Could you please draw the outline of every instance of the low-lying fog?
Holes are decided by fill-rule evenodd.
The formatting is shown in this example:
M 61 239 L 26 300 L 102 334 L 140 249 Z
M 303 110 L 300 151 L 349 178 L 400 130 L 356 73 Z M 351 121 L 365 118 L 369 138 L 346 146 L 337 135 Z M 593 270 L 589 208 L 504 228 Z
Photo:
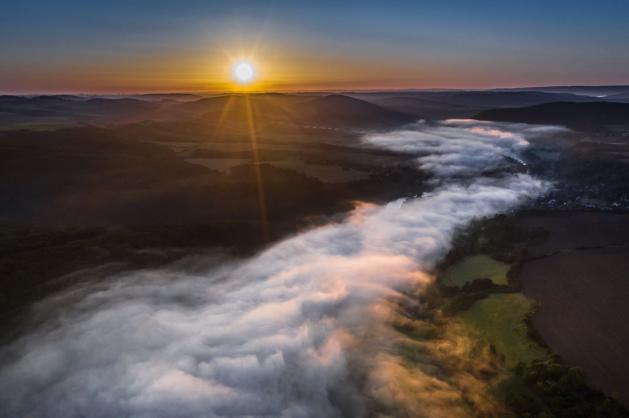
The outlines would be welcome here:
M 545 134 L 550 128 L 451 119 L 434 125 L 419 123 L 402 130 L 363 137 L 365 145 L 417 154 L 417 165 L 434 175 L 434 191 L 413 199 L 400 199 L 383 206 L 359 204 L 346 220 L 297 234 L 246 260 L 223 260 L 202 271 L 182 263 L 173 268 L 123 274 L 106 282 L 58 295 L 40 303 L 33 312 L 47 318 L 40 327 L 4 348 L 0 373 L 0 415 L 7 417 L 211 417 L 220 416 L 323 417 L 366 415 L 368 402 L 404 403 L 403 388 L 397 381 L 395 331 L 387 325 L 392 312 L 388 301 L 405 298 L 402 291 L 421 288 L 432 280 L 431 272 L 450 247 L 456 233 L 476 219 L 509 211 L 545 192 L 545 183 L 527 174 L 519 155 L 528 146 L 527 137 Z M 426 368 L 416 375 L 425 407 L 413 413 L 432 417 L 461 415 L 456 402 L 462 389 L 454 379 Z

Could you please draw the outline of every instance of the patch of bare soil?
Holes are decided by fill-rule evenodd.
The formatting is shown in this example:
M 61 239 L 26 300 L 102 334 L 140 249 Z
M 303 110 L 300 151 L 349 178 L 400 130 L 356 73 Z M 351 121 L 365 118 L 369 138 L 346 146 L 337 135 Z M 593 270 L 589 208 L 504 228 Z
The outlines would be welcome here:
M 549 233 L 546 239 L 529 247 L 529 257 L 522 267 L 520 277 L 525 295 L 537 301 L 540 306 L 533 318 L 533 324 L 550 348 L 568 362 L 582 368 L 593 383 L 625 404 L 629 406 L 629 246 L 629 214 L 582 212 L 578 213 L 546 213 L 525 215 L 518 223 L 530 227 L 542 227 Z

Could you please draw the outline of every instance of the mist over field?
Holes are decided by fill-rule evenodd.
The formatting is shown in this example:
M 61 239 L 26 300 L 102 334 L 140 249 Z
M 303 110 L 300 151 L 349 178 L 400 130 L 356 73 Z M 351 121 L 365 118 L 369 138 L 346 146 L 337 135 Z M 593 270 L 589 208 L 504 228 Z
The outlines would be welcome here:
M 508 159 L 525 165 L 519 155 L 529 144 L 525 137 L 545 135 L 567 130 L 559 126 L 537 126 L 522 124 L 504 124 L 464 119 L 451 119 L 430 126 L 421 121 L 405 130 L 389 133 L 368 135 L 365 139 L 365 143 L 397 151 L 419 154 L 417 159 L 420 168 L 430 172 L 437 177 L 446 180 L 456 177 L 468 177 L 485 173 L 504 168 Z
M 507 212 L 544 194 L 548 184 L 527 174 L 519 155 L 528 147 L 527 136 L 539 136 L 558 128 L 461 120 L 450 120 L 428 124 L 421 122 L 398 130 L 364 136 L 365 146 L 404 152 L 416 157 L 416 164 L 435 178 L 433 189 L 417 197 L 398 199 L 382 205 L 358 203 L 345 219 L 296 234 L 248 258 L 191 259 L 163 268 L 118 274 L 98 284 L 80 286 L 37 303 L 32 315 L 40 325 L 3 349 L 0 372 L 2 416 L 61 417 L 200 417 L 270 416 L 277 417 L 367 416 L 371 403 L 394 403 L 414 416 L 439 417 L 467 416 L 462 396 L 474 387 L 479 397 L 485 396 L 472 376 L 460 371 L 436 372 L 429 348 L 420 373 L 412 376 L 412 386 L 420 389 L 412 403 L 399 383 L 404 375 L 397 342 L 401 336 L 391 325 L 398 315 L 396 306 L 412 291 L 420 292 L 434 280 L 433 270 L 450 249 L 457 234 L 473 221 Z M 452 338 L 432 354 L 462 359 L 467 355 L 463 341 Z

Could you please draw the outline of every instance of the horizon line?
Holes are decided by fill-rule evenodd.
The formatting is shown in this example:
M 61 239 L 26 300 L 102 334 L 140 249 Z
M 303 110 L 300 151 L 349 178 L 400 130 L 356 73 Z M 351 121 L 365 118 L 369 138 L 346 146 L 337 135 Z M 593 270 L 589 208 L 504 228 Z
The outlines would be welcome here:
M 406 88 L 360 89 L 301 89 L 289 90 L 277 89 L 242 91 L 211 90 L 203 91 L 180 91 L 176 90 L 168 91 L 153 91 L 149 90 L 145 91 L 129 92 L 120 91 L 102 92 L 71 92 L 67 91 L 51 92 L 16 92 L 0 91 L 0 96 L 58 96 L 62 95 L 77 96 L 128 96 L 151 95 L 164 95 L 185 94 L 201 96 L 206 95 L 251 94 L 304 94 L 327 93 L 331 94 L 338 93 L 385 93 L 408 92 L 436 92 L 459 91 L 492 91 L 515 90 L 530 89 L 528 90 L 555 88 L 602 88 L 625 87 L 629 88 L 629 82 L 626 84 L 570 84 L 530 85 L 507 87 L 465 88 L 443 87 L 428 87 L 424 88 L 410 87 Z

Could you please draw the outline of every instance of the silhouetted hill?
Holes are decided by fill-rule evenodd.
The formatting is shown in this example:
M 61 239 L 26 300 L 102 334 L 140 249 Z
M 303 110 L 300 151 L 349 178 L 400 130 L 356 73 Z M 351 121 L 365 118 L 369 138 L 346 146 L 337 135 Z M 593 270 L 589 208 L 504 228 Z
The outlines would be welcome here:
M 421 91 L 419 92 L 355 93 L 353 96 L 395 111 L 414 115 L 419 118 L 432 119 L 442 119 L 456 117 L 470 117 L 481 111 L 499 107 L 522 107 L 545 103 L 562 101 L 579 102 L 598 100 L 591 97 L 562 93 L 554 93 L 519 91 L 448 91 L 433 92 Z
M 622 93 L 629 93 L 629 85 L 601 85 L 597 86 L 544 86 L 508 89 L 499 89 L 502 91 L 533 91 L 555 93 L 570 93 L 578 95 L 594 96 L 599 97 Z
M 182 115 L 189 114 L 200 116 L 210 124 L 220 124 L 226 126 L 246 125 L 249 112 L 258 127 L 276 124 L 289 125 L 299 128 L 309 127 L 368 128 L 380 128 L 391 127 L 414 121 L 415 117 L 368 102 L 343 95 L 331 95 L 319 97 L 269 93 L 245 95 L 239 94 L 218 96 L 180 104 L 168 110 L 170 112 L 181 112 Z
M 545 103 L 562 101 L 571 102 L 588 102 L 594 100 L 589 97 L 566 93 L 528 92 L 500 92 L 483 91 L 479 92 L 468 92 L 454 93 L 449 100 L 453 103 L 466 106 L 485 107 L 501 107 L 530 106 Z
M 156 108 L 154 104 L 141 100 L 128 98 L 114 99 L 94 98 L 86 101 L 77 103 L 72 109 L 79 114 L 83 112 L 89 115 L 113 117 L 123 117 L 129 115 L 138 116 L 142 113 L 146 113 Z
M 314 98 L 302 104 L 298 110 L 301 114 L 301 119 L 308 123 L 332 126 L 346 125 L 360 127 L 380 127 L 393 126 L 411 122 L 417 119 L 414 116 L 382 107 L 378 105 L 344 95 L 330 95 L 326 96 Z
M 130 98 L 94 98 L 64 95 L 48 95 L 46 96 L 25 97 L 15 96 L 0 96 L 0 121 L 13 122 L 46 122 L 58 120 L 83 123 L 90 122 L 122 123 L 132 120 L 142 119 L 161 106 L 160 102 L 152 102 Z
M 629 102 L 629 92 L 625 92 L 625 93 L 614 94 L 606 96 L 605 95 L 605 100 L 608 101 L 627 102 Z
M 147 93 L 145 94 L 141 94 L 133 97 L 138 99 L 145 100 L 157 101 L 161 100 L 184 101 L 188 101 L 197 100 L 203 97 L 202 96 L 190 93 Z
M 198 115 L 217 112 L 220 113 L 229 108 L 246 110 L 245 107 L 248 104 L 259 109 L 264 107 L 271 111 L 273 107 L 282 106 L 303 100 L 303 97 L 283 94 L 259 93 L 261 94 L 229 94 L 212 97 L 200 98 L 202 99 L 187 102 L 176 105 L 171 110 L 178 112 L 189 112 Z M 277 108 L 271 113 L 278 113 Z
M 571 94 L 527 91 L 403 91 L 392 92 L 353 93 L 349 95 L 293 94 L 271 93 L 243 94 L 227 94 L 204 97 L 185 93 L 151 94 L 122 97 L 56 95 L 36 96 L 0 96 L 0 123 L 29 127 L 33 124 L 73 125 L 86 123 L 103 125 L 124 124 L 149 120 L 175 123 L 201 121 L 208 129 L 222 126 L 236 134 L 248 128 L 250 113 L 256 126 L 296 132 L 301 129 L 320 129 L 339 128 L 347 130 L 366 129 L 387 129 L 422 118 L 427 119 L 442 119 L 456 117 L 470 117 L 482 111 L 495 108 L 528 106 L 551 102 L 584 102 L 601 100 L 590 97 Z
M 629 104 L 608 102 L 576 103 L 556 102 L 521 108 L 494 109 L 481 112 L 475 116 L 476 119 L 509 122 L 518 122 L 540 124 L 555 124 L 578 128 L 587 128 L 608 125 L 629 124 Z
M 388 109 L 407 114 L 413 115 L 417 118 L 428 119 L 439 119 L 455 117 L 468 117 L 479 109 L 472 110 L 464 106 L 439 100 L 432 98 L 427 98 L 413 94 L 395 95 L 358 95 L 365 100 Z
M 46 102 L 46 101 L 50 102 L 67 100 L 76 101 L 83 101 L 88 99 L 88 97 L 77 96 L 73 95 L 65 94 L 59 94 L 55 95 L 42 95 L 34 96 L 31 98 L 42 102 Z

